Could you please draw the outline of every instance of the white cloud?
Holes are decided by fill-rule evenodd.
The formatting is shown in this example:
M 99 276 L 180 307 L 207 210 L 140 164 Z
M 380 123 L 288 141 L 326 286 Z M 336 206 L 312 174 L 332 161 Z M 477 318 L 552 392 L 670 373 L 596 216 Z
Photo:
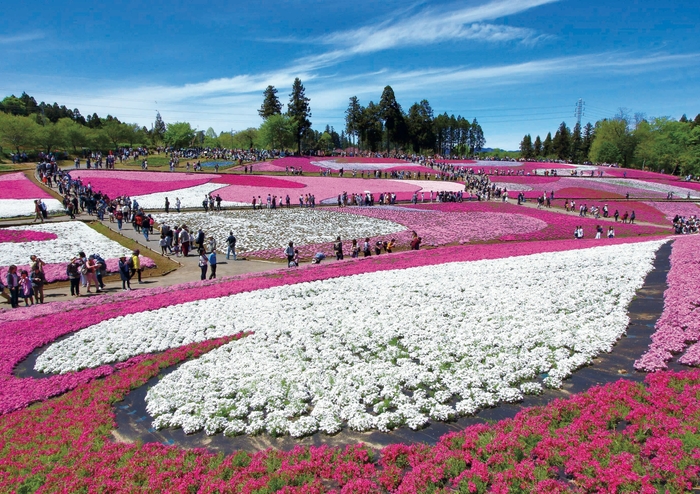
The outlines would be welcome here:
M 515 2 L 506 0 L 491 2 L 484 5 L 472 6 L 449 10 L 432 8 L 422 10 L 412 15 L 401 14 L 379 23 L 352 30 L 340 31 L 314 41 L 337 48 L 336 49 L 316 55 L 301 58 L 296 62 L 314 67 L 321 67 L 359 55 L 397 48 L 424 45 L 454 40 L 469 40 L 489 42 L 521 41 L 530 43 L 546 37 L 531 29 L 492 24 L 483 22 L 515 14 L 559 0 L 531 0 Z
M 20 44 L 41 39 L 45 38 L 45 34 L 40 32 L 31 32 L 15 35 L 0 35 L 0 45 L 11 45 Z

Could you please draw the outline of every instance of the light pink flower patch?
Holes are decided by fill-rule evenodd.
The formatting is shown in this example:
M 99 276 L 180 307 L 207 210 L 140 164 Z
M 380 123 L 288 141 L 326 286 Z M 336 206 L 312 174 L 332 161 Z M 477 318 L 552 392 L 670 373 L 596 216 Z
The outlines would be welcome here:
M 51 240 L 58 238 L 56 234 L 48 232 L 24 230 L 0 229 L 0 243 L 18 243 Z
M 80 178 L 85 185 L 90 184 L 93 191 L 106 193 L 109 197 L 115 197 L 123 195 L 134 196 L 173 191 L 205 184 L 219 177 L 219 175 L 207 174 L 156 172 L 122 171 L 118 170 L 77 170 L 71 172 L 72 179 Z
M 692 203 L 676 201 L 670 201 L 666 202 L 662 201 L 645 203 L 645 204 L 658 210 L 665 215 L 665 218 L 670 221 L 677 215 L 688 217 L 695 215 L 696 216 L 700 215 L 700 209 L 696 203 Z
M 306 187 L 305 185 L 295 181 L 281 178 L 257 175 L 223 175 L 211 181 L 212 183 L 229 184 L 233 186 L 264 187 L 262 188 L 302 188 Z M 220 193 L 222 189 L 218 191 Z
M 47 192 L 27 178 L 23 173 L 19 172 L 2 175 L 0 175 L 0 199 L 51 199 L 52 197 Z
M 420 187 L 406 181 L 397 180 L 344 178 L 296 176 L 288 180 L 296 185 L 292 187 L 242 186 L 231 186 L 217 191 L 224 201 L 250 203 L 253 196 L 260 196 L 264 201 L 269 193 L 283 198 L 289 193 L 292 204 L 298 204 L 299 194 L 313 194 L 316 198 L 316 203 L 320 204 L 324 200 L 336 200 L 338 195 L 344 192 L 362 194 L 368 190 L 374 194 L 376 201 L 380 193 L 397 193 L 398 200 L 410 200 L 414 191 L 418 192 Z M 450 182 L 437 182 L 450 190 L 456 185 Z M 432 182 L 426 180 L 426 186 L 432 186 Z M 300 184 L 305 190 L 299 189 Z M 460 188 L 464 187 L 456 184 Z
M 546 228 L 548 223 L 531 217 L 513 213 L 508 214 L 502 213 L 473 211 L 468 213 L 456 212 L 445 212 L 437 210 L 425 210 L 396 207 L 382 207 L 366 208 L 334 208 L 335 211 L 360 215 L 394 222 L 407 227 L 405 231 L 397 233 L 372 237 L 371 244 L 374 248 L 375 241 L 386 242 L 394 239 L 397 250 L 408 249 L 413 238 L 412 231 L 416 231 L 422 239 L 422 246 L 439 246 L 489 240 L 508 235 L 524 234 Z M 332 242 L 297 246 L 301 258 L 311 258 L 318 252 L 323 252 L 329 257 L 334 255 Z M 281 248 L 249 253 L 253 257 L 267 259 L 278 259 L 284 257 Z M 344 239 L 345 254 L 350 255 L 352 239 Z M 358 244 L 362 244 L 365 238 L 358 238 Z
M 700 324 L 700 263 L 697 258 L 697 253 L 700 249 L 700 236 L 696 235 L 675 237 L 672 249 L 670 270 L 667 277 L 668 288 L 664 293 L 664 310 L 657 322 L 649 349 L 634 365 L 638 370 L 655 371 L 667 368 L 667 362 L 673 358 L 674 354 L 685 352 L 677 361 L 689 365 L 700 365 Z
M 577 226 L 583 226 L 585 238 L 592 238 L 595 234 L 595 227 L 602 223 L 594 218 L 583 218 L 575 214 L 563 214 L 546 210 L 519 206 L 513 204 L 498 202 L 472 202 L 468 201 L 461 203 L 450 203 L 427 205 L 418 205 L 422 209 L 436 209 L 447 212 L 466 212 L 473 211 L 516 213 L 544 221 L 548 226 L 543 229 L 522 234 L 506 235 L 500 236 L 499 241 L 549 240 L 572 238 L 574 230 Z M 662 235 L 670 233 L 670 228 L 659 227 L 655 226 L 624 224 L 620 223 L 614 224 L 616 236 L 623 236 Z M 605 232 L 609 224 L 605 223 Z
M 286 157 L 267 162 L 256 163 L 252 164 L 254 172 L 284 172 L 288 167 L 291 171 L 292 166 L 296 170 L 300 169 L 305 173 L 317 173 L 321 171 L 320 167 L 312 163 L 310 158 L 300 157 Z

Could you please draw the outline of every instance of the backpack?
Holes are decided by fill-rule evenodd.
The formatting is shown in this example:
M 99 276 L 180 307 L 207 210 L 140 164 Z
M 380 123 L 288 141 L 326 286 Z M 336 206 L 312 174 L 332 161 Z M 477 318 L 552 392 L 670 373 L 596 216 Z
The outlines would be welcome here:
M 127 260 L 127 266 L 129 269 L 133 269 L 134 268 L 134 264 L 133 257 L 129 257 Z

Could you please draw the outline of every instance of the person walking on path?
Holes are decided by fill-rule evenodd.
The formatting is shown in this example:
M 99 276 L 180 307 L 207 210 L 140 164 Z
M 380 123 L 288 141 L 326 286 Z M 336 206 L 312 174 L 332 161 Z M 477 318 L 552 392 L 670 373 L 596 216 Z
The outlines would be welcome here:
M 141 277 L 142 277 L 142 270 L 140 264 L 140 260 L 139 256 L 141 252 L 137 249 L 132 252 L 130 270 L 130 278 L 134 278 L 133 277 L 136 273 L 139 284 L 143 284 Z
M 121 256 L 119 259 L 118 266 L 119 270 L 120 278 L 122 282 L 122 290 L 125 291 L 131 290 L 130 281 L 130 272 L 129 267 L 126 256 Z
M 142 220 L 141 221 L 141 226 L 143 235 L 146 241 L 149 242 L 149 233 L 151 225 L 150 219 L 149 216 L 143 216 Z
M 230 255 L 233 255 L 233 260 L 236 261 L 237 259 L 235 248 L 236 248 L 236 237 L 234 236 L 232 231 L 229 232 L 229 236 L 227 239 L 227 245 L 228 245 L 226 257 L 227 260 L 230 259 Z
M 198 264 L 201 270 L 201 275 L 200 279 L 202 280 L 206 280 L 206 278 L 208 267 L 208 258 L 203 248 L 199 248 L 199 262 Z
M 19 292 L 20 288 L 19 281 L 19 277 L 17 274 L 17 269 L 16 265 L 10 265 L 7 272 L 6 277 L 5 283 L 8 288 L 10 295 L 10 302 L 12 308 L 17 308 L 19 301 Z
M 34 291 L 36 302 L 43 304 L 44 302 L 44 293 L 43 288 L 46 281 L 45 275 L 43 271 L 39 266 L 40 265 L 35 264 L 31 271 L 30 275 L 31 279 L 32 287 Z
M 290 241 L 284 252 L 287 257 L 288 263 L 288 267 L 292 267 L 292 263 L 294 259 L 294 250 L 293 243 L 294 242 Z
M 342 243 L 341 238 L 342 237 L 338 236 L 335 243 L 334 244 L 333 248 L 336 255 L 336 260 L 342 260 L 343 258 L 343 247 Z
M 179 214 L 180 213 L 181 207 L 181 202 L 179 198 L 180 197 L 176 197 L 175 206 L 176 206 L 176 210 Z
M 208 261 L 211 269 L 211 273 L 210 274 L 209 279 L 215 279 L 216 277 L 216 273 L 217 261 L 216 254 L 215 250 L 212 250 L 208 255 Z
M 80 296 L 80 263 L 79 259 L 74 257 L 68 264 L 66 268 L 66 273 L 68 278 L 70 282 L 70 286 L 71 296 Z
M 38 220 L 40 220 L 42 224 L 44 221 L 43 212 L 41 206 L 41 204 L 39 200 L 34 200 L 34 206 L 35 218 L 33 222 L 34 223 Z
M 179 235 L 182 252 L 183 257 L 187 257 L 189 252 L 190 248 L 191 237 L 186 226 L 183 226 L 181 231 Z
M 165 212 L 168 213 L 169 213 L 170 203 L 168 197 L 165 197 Z

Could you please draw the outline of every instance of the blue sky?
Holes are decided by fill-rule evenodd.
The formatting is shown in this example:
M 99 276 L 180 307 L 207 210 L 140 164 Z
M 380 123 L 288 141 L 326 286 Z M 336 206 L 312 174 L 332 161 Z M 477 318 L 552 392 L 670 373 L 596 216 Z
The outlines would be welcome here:
M 399 0 L 339 2 L 308 0 L 237 2 L 150 2 L 2 1 L 3 22 L 0 31 L 0 95 L 20 94 L 23 90 L 41 100 L 79 108 L 83 114 L 115 115 L 124 121 L 150 126 L 158 109 L 166 122 L 188 121 L 201 130 L 235 131 L 262 123 L 257 114 L 265 86 L 273 84 L 285 104 L 295 77 L 300 77 L 311 100 L 313 127 L 319 129 L 332 124 L 338 131 L 345 126 L 343 113 L 351 96 L 356 95 L 362 104 L 379 100 L 383 87 L 390 84 L 405 111 L 418 100 L 428 99 L 436 114 L 446 112 L 479 119 L 490 147 L 516 149 L 524 133 L 546 135 L 564 121 L 573 128 L 575 102 L 581 97 L 586 103 L 584 122 L 613 116 L 620 107 L 649 116 L 693 117 L 700 112 L 700 5 L 697 0 L 612 2 L 603 0 L 431 1 L 411 3 Z

